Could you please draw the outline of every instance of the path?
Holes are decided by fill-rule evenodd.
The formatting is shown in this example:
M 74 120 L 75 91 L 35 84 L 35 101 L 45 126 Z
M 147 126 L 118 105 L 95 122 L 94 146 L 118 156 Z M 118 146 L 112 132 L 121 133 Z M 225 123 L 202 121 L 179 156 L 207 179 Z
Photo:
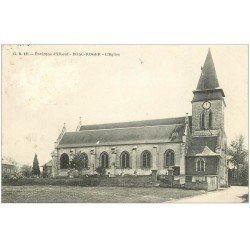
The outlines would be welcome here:
M 248 194 L 248 187 L 238 186 L 233 186 L 226 189 L 221 189 L 217 191 L 208 192 L 204 194 L 188 198 L 185 198 L 173 201 L 171 202 L 178 203 L 241 203 L 245 201 L 244 197 L 241 196 Z

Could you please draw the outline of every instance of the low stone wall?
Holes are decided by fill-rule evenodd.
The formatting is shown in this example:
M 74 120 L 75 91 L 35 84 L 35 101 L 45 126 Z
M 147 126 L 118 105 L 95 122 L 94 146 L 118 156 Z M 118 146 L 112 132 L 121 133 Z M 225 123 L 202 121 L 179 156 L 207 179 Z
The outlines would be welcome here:
M 208 187 L 207 182 L 187 182 L 186 184 L 185 182 L 185 187 L 186 189 L 199 190 L 208 190 Z
M 67 186 L 98 186 L 100 182 L 101 181 L 97 178 L 88 178 L 84 177 L 86 178 L 75 178 L 71 179 L 67 178 L 41 178 L 35 179 L 37 178 L 17 179 L 8 179 L 2 180 L 2 185 L 5 186 L 18 186 L 33 185 L 37 185 L 41 186 L 48 185 Z
M 213 191 L 218 189 L 217 176 L 202 176 L 203 180 L 202 181 L 190 182 L 186 182 L 184 186 L 185 186 L 186 189 L 203 190 L 209 191 Z M 192 177 L 195 178 L 195 177 L 196 176 Z
M 217 176 L 207 176 L 206 180 L 207 182 L 207 191 L 211 191 L 219 189 L 218 188 L 218 181 Z
M 118 168 L 114 169 L 116 170 L 109 168 L 107 169 L 106 170 L 106 174 L 110 173 L 110 174 L 112 177 L 125 175 L 129 175 L 131 176 L 135 175 L 135 169 L 122 169 Z M 138 169 L 136 171 L 138 176 L 147 176 L 151 174 L 152 170 L 150 169 L 146 170 Z M 67 176 L 68 176 L 68 173 L 69 169 L 59 169 L 56 177 Z M 97 174 L 97 172 L 96 172 L 91 169 L 86 169 L 88 170 L 83 170 L 81 171 L 82 175 L 90 175 Z
M 2 186 L 13 186 L 36 185 L 48 185 L 71 186 L 106 186 L 129 187 L 150 187 L 158 185 L 157 184 L 156 174 L 152 174 L 147 176 L 140 176 L 106 177 L 96 177 L 88 176 L 90 177 L 68 178 L 64 177 L 58 178 L 42 178 L 38 179 L 34 178 L 20 179 L 8 179 L 2 180 Z

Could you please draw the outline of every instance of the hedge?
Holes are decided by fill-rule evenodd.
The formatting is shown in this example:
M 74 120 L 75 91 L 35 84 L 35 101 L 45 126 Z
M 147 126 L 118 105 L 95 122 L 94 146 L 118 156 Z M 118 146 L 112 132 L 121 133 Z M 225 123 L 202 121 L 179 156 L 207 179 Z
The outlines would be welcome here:
M 2 179 L 2 185 L 5 186 L 15 186 L 34 185 L 50 185 L 69 186 L 98 186 L 100 182 L 99 178 L 88 178 L 84 177 L 86 178 L 75 178 L 71 179 L 57 178 L 44 178 L 37 179 L 33 178 L 21 179 Z

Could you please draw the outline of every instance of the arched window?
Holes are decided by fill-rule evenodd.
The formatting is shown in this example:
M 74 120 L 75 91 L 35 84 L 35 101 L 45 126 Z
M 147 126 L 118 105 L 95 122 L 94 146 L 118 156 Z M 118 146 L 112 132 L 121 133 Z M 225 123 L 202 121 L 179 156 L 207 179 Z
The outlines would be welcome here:
M 198 160 L 196 162 L 196 171 L 199 172 L 205 172 L 205 160 L 202 158 L 198 158 Z
M 204 111 L 201 115 L 200 120 L 201 118 L 200 123 L 201 130 L 202 129 L 206 128 L 205 127 L 205 115 Z
M 212 128 L 212 124 L 213 120 L 212 122 L 213 118 L 213 115 L 211 110 L 209 113 L 209 128 Z
M 60 158 L 60 168 L 63 169 L 67 169 L 69 166 L 69 156 L 65 153 L 63 153 Z
M 88 157 L 86 153 L 81 153 L 81 158 L 83 166 L 83 168 L 88 168 Z
M 142 162 L 142 167 L 145 168 L 150 168 L 151 166 L 151 153 L 149 151 L 145 150 L 145 152 L 144 150 L 141 156 Z
M 108 168 L 109 166 L 109 156 L 106 152 L 102 152 L 100 156 L 100 166 L 103 168 Z
M 120 158 L 120 163 L 122 164 L 120 164 L 122 168 L 129 168 L 130 166 L 130 156 L 128 152 L 124 151 L 123 153 L 122 151 Z
M 168 149 L 165 153 L 165 165 L 166 167 L 170 166 L 174 166 L 175 164 L 175 155 L 173 150 Z

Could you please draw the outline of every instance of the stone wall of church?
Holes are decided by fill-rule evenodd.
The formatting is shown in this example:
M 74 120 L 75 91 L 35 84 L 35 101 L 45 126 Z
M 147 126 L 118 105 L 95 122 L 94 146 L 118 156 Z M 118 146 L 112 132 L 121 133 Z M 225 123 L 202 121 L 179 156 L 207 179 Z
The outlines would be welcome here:
M 60 170 L 60 158 L 63 153 L 67 153 L 70 159 L 73 153 L 74 154 L 80 151 L 87 154 L 88 158 L 88 168 L 90 169 L 84 172 L 89 173 L 93 173 L 96 168 L 100 165 L 100 156 L 102 152 L 108 153 L 109 157 L 109 168 L 106 170 L 112 175 L 130 174 L 133 175 L 136 170 L 137 175 L 147 175 L 151 174 L 151 169 L 157 169 L 159 174 L 165 174 L 167 171 L 164 160 L 164 153 L 169 149 L 173 150 L 175 155 L 175 166 L 180 167 L 180 173 L 181 175 L 185 174 L 185 145 L 181 143 L 167 143 L 163 144 L 146 144 L 132 145 L 102 146 L 90 147 L 72 148 L 58 149 L 58 154 L 57 156 L 59 167 L 58 175 L 66 175 L 68 170 Z M 142 166 L 142 161 L 141 156 L 144 150 L 148 150 L 151 154 L 151 167 L 148 169 L 144 169 Z M 126 168 L 121 168 L 121 163 L 120 156 L 123 151 L 127 151 L 130 156 L 130 167 L 125 169 Z
M 198 175 L 202 176 L 209 175 L 218 175 L 218 161 L 217 157 L 203 157 L 203 158 L 205 162 L 205 171 L 203 172 L 197 172 L 196 167 L 196 162 L 199 157 L 187 157 L 186 160 L 186 175 L 194 175 L 192 176 Z
M 225 109 L 224 101 L 222 100 L 211 100 L 210 103 L 211 103 L 211 107 L 209 110 L 205 111 L 205 125 L 208 125 L 208 112 L 211 110 L 213 114 L 212 123 L 212 129 L 217 129 L 224 128 L 224 107 Z M 201 130 L 200 126 L 201 122 L 200 118 L 201 116 L 201 114 L 204 110 L 202 106 L 204 102 L 194 102 L 192 105 L 192 130 L 193 132 L 199 130 Z M 206 129 L 209 126 L 205 126 Z

